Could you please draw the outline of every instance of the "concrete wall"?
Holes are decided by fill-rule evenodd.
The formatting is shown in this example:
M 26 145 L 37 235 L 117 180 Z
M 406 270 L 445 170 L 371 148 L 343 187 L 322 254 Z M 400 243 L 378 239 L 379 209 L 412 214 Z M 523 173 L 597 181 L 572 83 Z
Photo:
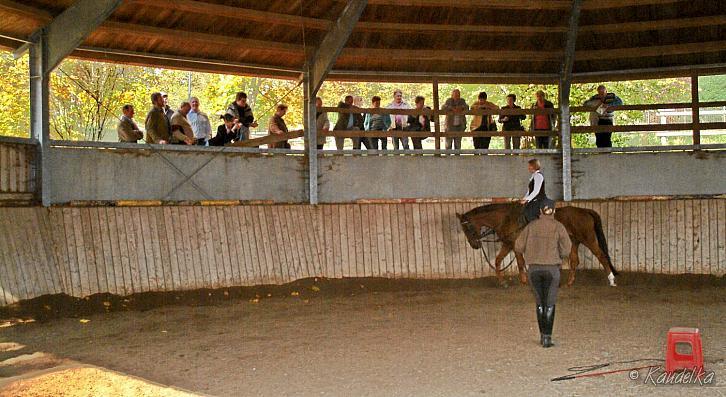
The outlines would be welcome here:
M 179 187 L 172 195 L 167 194 L 185 178 L 163 159 L 161 154 L 146 150 L 102 149 L 55 147 L 51 149 L 52 203 L 64 203 L 76 200 L 155 200 L 190 201 L 207 199 L 188 182 Z M 216 153 L 208 151 L 181 152 L 175 151 L 166 151 L 162 154 L 188 176 L 207 162 L 210 162 L 191 179 L 212 198 L 218 200 L 273 200 L 277 202 L 304 202 L 306 198 L 306 174 L 303 156 L 265 155 L 254 155 L 239 153 Z
M 723 173 L 726 168 L 726 151 L 715 152 L 687 152 L 585 154 L 573 156 L 573 197 L 582 200 L 611 198 L 621 196 L 643 196 L 710 195 L 726 194 L 726 178 Z
M 320 182 L 319 193 L 320 201 L 324 203 L 350 202 L 360 199 L 448 198 L 469 198 L 520 197 L 524 195 L 529 177 L 527 170 L 527 161 L 533 156 L 497 155 L 486 156 L 446 156 L 442 157 L 426 156 L 342 156 L 320 158 Z M 539 155 L 547 182 L 547 194 L 556 199 L 561 198 L 561 157 L 557 155 Z

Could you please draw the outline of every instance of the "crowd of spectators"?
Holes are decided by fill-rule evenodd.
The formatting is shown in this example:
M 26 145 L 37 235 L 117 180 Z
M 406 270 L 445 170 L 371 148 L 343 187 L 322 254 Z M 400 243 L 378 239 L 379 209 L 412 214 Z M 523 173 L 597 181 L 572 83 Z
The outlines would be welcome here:
M 250 139 L 250 130 L 259 126 L 244 92 L 239 92 L 220 117 L 220 123 L 214 136 L 211 118 L 200 109 L 200 100 L 195 97 L 181 103 L 177 111 L 170 108 L 167 93 L 156 92 L 151 95 L 152 106 L 145 119 L 145 134 L 134 121 L 135 110 L 132 105 L 124 105 L 117 130 L 120 142 L 137 142 L 142 139 L 151 144 L 176 144 L 210 146 L 223 146 L 231 143 Z M 413 107 L 406 102 L 401 90 L 395 90 L 391 101 L 384 109 L 401 110 L 418 109 L 421 114 L 403 114 L 370 112 L 363 108 L 363 98 L 347 95 L 337 106 L 341 110 L 333 127 L 333 131 L 381 131 L 401 131 L 390 139 L 393 150 L 422 149 L 425 138 L 418 134 L 410 140 L 403 131 L 430 132 L 433 120 L 426 111 L 430 111 L 423 96 L 415 96 Z M 444 132 L 465 135 L 467 128 L 472 132 L 490 132 L 499 130 L 513 132 L 528 130 L 535 133 L 535 148 L 551 148 L 553 135 L 557 128 L 558 115 L 554 112 L 543 112 L 530 115 L 467 115 L 468 110 L 499 110 L 499 106 L 488 100 L 487 92 L 480 92 L 475 102 L 470 105 L 462 98 L 460 89 L 454 89 L 441 108 L 446 114 L 444 121 Z M 622 105 L 622 100 L 601 85 L 596 92 L 584 105 L 593 109 L 590 118 L 593 125 L 613 125 L 613 112 L 611 106 Z M 351 138 L 335 136 L 335 149 L 344 150 L 345 139 L 351 139 L 353 149 L 388 150 L 389 139 L 384 132 L 378 137 L 375 133 Z M 316 100 L 316 125 L 318 133 L 317 144 L 318 149 L 324 149 L 331 126 L 327 112 L 322 111 L 323 101 L 319 96 Z M 289 107 L 284 104 L 278 104 L 267 125 L 268 134 L 281 136 L 290 132 L 284 119 Z M 546 92 L 536 91 L 534 102 L 528 108 L 542 110 L 554 108 L 554 104 L 546 98 Z M 517 134 L 507 134 L 503 136 L 505 149 L 521 149 L 521 137 Z M 611 132 L 599 131 L 595 134 L 598 148 L 612 146 Z M 492 139 L 488 136 L 473 136 L 472 141 L 475 149 L 488 149 Z M 447 149 L 461 149 L 463 136 L 448 136 L 445 141 Z M 521 109 L 514 94 L 509 94 L 501 109 Z M 271 148 L 290 148 L 288 141 L 281 138 L 267 145 Z M 369 109 L 382 109 L 382 98 L 379 96 L 372 96 Z M 530 121 L 527 127 L 523 125 L 528 117 Z

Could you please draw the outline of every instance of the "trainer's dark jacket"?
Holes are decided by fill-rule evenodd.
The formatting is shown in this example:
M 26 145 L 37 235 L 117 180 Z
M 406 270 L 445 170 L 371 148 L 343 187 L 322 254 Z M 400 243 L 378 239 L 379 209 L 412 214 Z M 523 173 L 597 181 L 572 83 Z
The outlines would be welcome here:
M 563 259 L 568 257 L 572 247 L 572 243 L 564 226 L 551 215 L 546 215 L 542 214 L 539 218 L 529 223 L 522 231 L 519 235 L 515 243 L 515 252 L 524 256 L 525 263 L 528 265 L 560 265 Z

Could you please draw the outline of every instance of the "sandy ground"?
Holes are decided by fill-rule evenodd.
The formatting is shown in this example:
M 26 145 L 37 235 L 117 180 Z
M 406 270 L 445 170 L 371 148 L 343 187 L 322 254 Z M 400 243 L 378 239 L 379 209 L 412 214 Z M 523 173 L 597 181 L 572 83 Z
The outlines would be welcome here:
M 678 283 L 677 278 L 644 282 L 624 274 L 617 288 L 606 287 L 601 272 L 589 277 L 580 275 L 576 287 L 561 290 L 554 332 L 555 348 L 540 348 L 533 300 L 527 287 L 496 288 L 489 283 L 427 284 L 425 288 L 406 288 L 402 291 L 376 291 L 375 285 L 366 285 L 366 280 L 355 281 L 359 289 L 327 294 L 325 284 L 317 291 L 309 285 L 300 295 L 262 296 L 259 300 L 235 299 L 204 306 L 178 305 L 144 310 L 85 315 L 86 323 L 75 317 L 19 324 L 0 329 L 0 343 L 15 343 L 25 347 L 0 353 L 2 359 L 40 351 L 58 358 L 75 360 L 204 394 L 239 396 L 425 396 L 540 395 L 726 395 L 726 290 L 722 280 L 706 285 Z M 640 380 L 628 380 L 628 373 L 551 383 L 550 378 L 567 374 L 567 367 L 641 358 L 664 358 L 665 336 L 671 326 L 690 326 L 702 329 L 706 369 L 715 371 L 714 386 L 655 386 L 643 383 L 647 370 L 640 371 Z M 610 366 L 604 370 L 620 369 L 648 364 L 652 362 Z M 65 387 L 90 387 L 83 383 L 69 383 Z

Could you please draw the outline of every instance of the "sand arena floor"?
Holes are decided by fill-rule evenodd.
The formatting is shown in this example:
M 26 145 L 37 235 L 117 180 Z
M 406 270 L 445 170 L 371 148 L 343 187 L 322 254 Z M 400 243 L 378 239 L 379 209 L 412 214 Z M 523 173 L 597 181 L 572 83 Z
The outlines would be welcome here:
M 725 279 L 624 274 L 617 288 L 607 288 L 601 272 L 581 272 L 575 287 L 561 289 L 554 332 L 555 348 L 544 349 L 539 346 L 533 299 L 527 287 L 497 288 L 492 280 L 434 281 L 347 280 L 309 280 L 278 288 L 260 289 L 253 298 L 215 292 L 228 298 L 211 301 L 176 299 L 181 303 L 156 307 L 148 303 L 143 310 L 113 311 L 18 324 L 0 328 L 0 342 L 16 347 L 0 352 L 1 360 L 38 352 L 59 361 L 69 360 L 101 367 L 201 394 L 239 396 L 418 396 L 557 395 L 726 395 L 726 286 Z M 630 380 L 627 373 L 552 383 L 550 378 L 567 374 L 567 367 L 641 358 L 663 358 L 667 330 L 673 326 L 694 326 L 702 330 L 706 368 L 715 372 L 713 386 L 645 385 L 646 370 L 640 370 L 640 380 Z M 1 383 L 0 395 L 95 395 L 107 376 L 89 375 L 80 380 L 60 377 Z M 31 369 L 8 365 L 0 366 L 0 376 L 11 377 Z M 610 366 L 607 370 L 653 364 L 649 362 Z M 181 395 L 158 389 L 149 389 L 149 395 Z M 89 376 L 98 386 L 89 386 Z

